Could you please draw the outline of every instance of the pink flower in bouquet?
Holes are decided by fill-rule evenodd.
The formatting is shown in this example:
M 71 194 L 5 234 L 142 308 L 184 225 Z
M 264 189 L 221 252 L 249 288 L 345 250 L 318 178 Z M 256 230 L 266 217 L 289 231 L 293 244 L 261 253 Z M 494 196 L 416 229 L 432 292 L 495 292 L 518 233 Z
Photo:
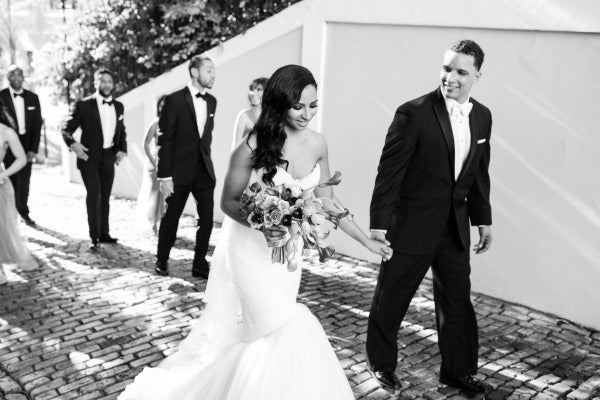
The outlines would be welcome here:
M 273 226 L 274 224 L 273 222 L 270 214 L 266 213 L 263 217 L 264 221 L 264 226 L 265 228 L 269 228 Z
M 267 195 L 264 199 L 260 204 L 257 204 L 258 208 L 263 211 L 266 211 L 276 206 L 280 200 L 278 196 L 271 195 Z
M 284 213 L 288 213 L 289 212 L 290 204 L 285 200 L 281 200 L 281 198 L 277 204 L 278 209 Z
M 269 216 L 270 219 L 274 225 L 280 225 L 283 219 L 284 215 L 284 213 L 278 208 L 273 210 L 272 210 Z

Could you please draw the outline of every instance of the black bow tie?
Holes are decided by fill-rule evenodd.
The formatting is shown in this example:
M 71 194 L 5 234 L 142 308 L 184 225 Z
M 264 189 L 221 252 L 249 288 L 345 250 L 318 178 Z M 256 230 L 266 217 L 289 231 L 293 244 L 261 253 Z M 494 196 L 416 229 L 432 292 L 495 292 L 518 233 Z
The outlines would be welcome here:
M 206 92 L 203 93 L 199 92 L 194 96 L 197 98 L 201 98 L 205 101 L 208 96 L 208 93 Z
M 113 104 L 113 101 L 111 101 L 103 100 L 102 103 L 103 105 L 106 104 L 110 106 L 114 105 Z
M 13 97 L 15 98 L 19 96 L 22 97 L 23 97 L 22 93 L 13 93 Z

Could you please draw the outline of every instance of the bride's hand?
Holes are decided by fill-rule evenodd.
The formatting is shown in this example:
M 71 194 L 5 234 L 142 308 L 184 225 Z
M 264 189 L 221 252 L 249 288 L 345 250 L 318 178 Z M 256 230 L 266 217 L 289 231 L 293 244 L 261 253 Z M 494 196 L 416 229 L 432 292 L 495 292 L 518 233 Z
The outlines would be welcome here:
M 393 253 L 393 249 L 387 245 L 377 240 L 372 239 L 368 239 L 366 244 L 366 248 L 373 253 L 382 256 L 383 261 L 387 261 L 392 257 Z
M 266 228 L 262 231 L 268 243 L 275 243 L 285 237 L 287 233 L 287 229 L 275 226 L 274 227 Z

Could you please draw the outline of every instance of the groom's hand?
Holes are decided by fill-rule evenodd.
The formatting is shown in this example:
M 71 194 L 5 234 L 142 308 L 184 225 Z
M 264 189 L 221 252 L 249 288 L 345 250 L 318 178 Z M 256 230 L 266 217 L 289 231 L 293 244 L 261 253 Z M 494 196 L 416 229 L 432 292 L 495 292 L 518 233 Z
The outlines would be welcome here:
M 168 179 L 164 180 L 160 180 L 159 183 L 159 189 L 165 198 L 168 198 L 174 191 L 173 185 L 173 181 L 171 179 Z
M 492 241 L 492 237 L 491 226 L 479 226 L 479 231 L 480 239 L 478 243 L 474 246 L 474 250 L 476 254 L 480 254 L 485 252 L 490 248 Z

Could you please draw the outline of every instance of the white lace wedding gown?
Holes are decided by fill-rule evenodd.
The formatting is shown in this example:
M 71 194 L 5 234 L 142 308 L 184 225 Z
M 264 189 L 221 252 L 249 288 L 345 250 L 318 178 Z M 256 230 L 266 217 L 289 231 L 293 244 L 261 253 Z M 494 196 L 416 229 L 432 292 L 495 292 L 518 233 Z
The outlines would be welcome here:
M 122 400 L 337 400 L 354 399 L 350 386 L 320 323 L 305 306 L 296 302 L 301 276 L 301 268 L 290 273 L 284 265 L 271 263 L 271 253 L 261 232 L 246 227 L 227 218 L 223 223 L 218 244 L 214 254 L 206 294 L 207 304 L 202 314 L 176 352 L 164 360 L 157 368 L 145 368 L 117 399 Z M 297 181 L 283 169 L 279 169 L 273 179 L 275 184 L 296 183 L 305 189 L 319 183 L 320 169 L 318 165 L 305 177 Z M 250 182 L 261 182 L 261 172 L 253 171 Z

